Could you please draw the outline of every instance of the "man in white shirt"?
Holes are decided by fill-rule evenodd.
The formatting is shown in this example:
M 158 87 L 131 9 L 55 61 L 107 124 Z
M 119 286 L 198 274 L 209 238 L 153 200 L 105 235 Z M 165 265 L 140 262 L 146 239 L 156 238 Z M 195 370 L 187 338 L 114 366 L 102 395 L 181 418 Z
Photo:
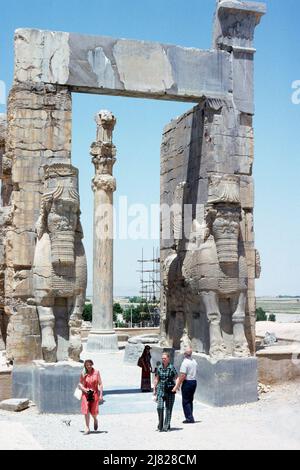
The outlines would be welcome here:
M 176 384 L 173 390 L 175 392 L 182 386 L 181 390 L 182 396 L 182 404 L 185 417 L 184 424 L 193 423 L 195 422 L 193 414 L 193 400 L 197 385 L 196 377 L 197 369 L 197 363 L 192 357 L 192 350 L 190 347 L 185 350 L 184 359 L 181 365 L 180 370 L 180 374 L 176 381 Z

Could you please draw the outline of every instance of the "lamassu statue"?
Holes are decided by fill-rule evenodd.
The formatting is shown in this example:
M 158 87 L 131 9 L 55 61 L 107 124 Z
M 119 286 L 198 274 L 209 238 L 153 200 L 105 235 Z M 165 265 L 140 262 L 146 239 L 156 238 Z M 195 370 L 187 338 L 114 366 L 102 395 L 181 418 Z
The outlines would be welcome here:
M 250 355 L 248 344 L 245 334 L 245 319 L 248 283 L 248 274 L 244 243 L 241 231 L 242 210 L 240 199 L 240 183 L 239 176 L 233 175 L 212 175 L 209 179 L 209 194 L 205 214 L 206 228 L 203 235 L 199 230 L 197 236 L 197 226 L 202 225 L 195 219 L 193 223 L 195 236 L 188 249 L 171 253 L 164 263 L 166 286 L 165 292 L 166 301 L 169 306 L 165 330 L 163 337 L 172 339 L 178 329 L 194 340 L 193 348 L 197 351 L 197 335 L 203 336 L 203 322 L 195 326 L 196 321 L 200 322 L 200 313 L 205 312 L 208 324 L 208 351 L 210 356 L 220 358 L 227 356 L 246 357 Z M 176 292 L 175 300 L 170 296 L 170 292 Z M 178 304 L 178 298 L 181 299 L 181 305 Z M 195 330 L 191 333 L 191 324 Z M 193 304 L 189 311 L 189 303 Z M 199 314 L 195 313 L 196 308 Z
M 35 301 L 37 307 L 41 330 L 43 358 L 47 362 L 54 362 L 68 358 L 78 361 L 82 350 L 80 331 L 82 320 L 82 312 L 85 300 L 87 276 L 86 258 L 82 241 L 83 235 L 80 220 L 80 206 L 78 190 L 78 170 L 67 164 L 55 164 L 45 168 L 45 174 L 44 193 L 42 197 L 40 215 L 36 227 L 38 238 L 35 251 L 33 270 L 33 281 Z

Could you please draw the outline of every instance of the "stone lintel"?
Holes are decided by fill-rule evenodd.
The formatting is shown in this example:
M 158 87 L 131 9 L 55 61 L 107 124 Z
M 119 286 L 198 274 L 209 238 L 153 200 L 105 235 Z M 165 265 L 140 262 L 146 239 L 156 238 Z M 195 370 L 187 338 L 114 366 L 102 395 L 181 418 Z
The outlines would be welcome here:
M 15 34 L 15 82 L 40 82 L 68 86 L 72 91 L 169 100 L 197 102 L 205 96 L 226 98 L 232 89 L 232 77 L 230 56 L 226 51 L 214 50 L 202 50 L 142 41 L 122 39 L 29 29 L 18 29 Z

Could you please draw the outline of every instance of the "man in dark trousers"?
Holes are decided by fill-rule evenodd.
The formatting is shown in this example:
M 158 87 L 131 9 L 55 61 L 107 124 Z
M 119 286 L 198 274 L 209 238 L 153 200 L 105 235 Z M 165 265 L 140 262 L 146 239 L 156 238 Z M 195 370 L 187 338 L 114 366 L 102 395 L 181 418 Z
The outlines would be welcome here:
M 193 423 L 195 422 L 193 414 L 193 400 L 197 385 L 196 377 L 197 369 L 197 363 L 192 357 L 192 350 L 189 346 L 184 353 L 184 359 L 181 365 L 180 370 L 180 374 L 176 381 L 176 384 L 173 390 L 175 392 L 181 387 L 182 400 L 182 404 L 185 417 L 184 424 Z

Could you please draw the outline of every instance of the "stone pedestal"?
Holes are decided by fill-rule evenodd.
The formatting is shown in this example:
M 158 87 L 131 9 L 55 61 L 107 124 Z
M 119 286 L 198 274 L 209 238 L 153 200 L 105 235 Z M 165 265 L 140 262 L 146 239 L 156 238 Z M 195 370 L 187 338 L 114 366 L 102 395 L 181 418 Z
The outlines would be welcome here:
M 32 364 L 14 367 L 12 378 L 13 398 L 27 398 L 33 401 L 36 405 L 40 413 L 73 414 L 80 414 L 80 401 L 73 397 L 74 390 L 78 384 L 83 367 L 82 363 L 70 362 L 46 363 L 43 361 L 34 361 Z
M 209 405 L 218 407 L 238 405 L 246 403 L 256 402 L 258 400 L 257 379 L 257 359 L 253 357 L 245 358 L 231 358 L 214 361 L 208 356 L 201 354 L 193 354 L 193 358 L 197 361 L 198 366 L 197 371 L 197 387 L 195 395 L 195 399 L 201 402 Z M 184 355 L 177 351 L 175 354 L 175 368 L 179 371 Z
M 92 352 L 99 352 L 118 351 L 118 338 L 117 334 L 113 331 L 110 332 L 106 331 L 102 331 L 92 330 L 88 337 L 87 344 L 87 351 Z

